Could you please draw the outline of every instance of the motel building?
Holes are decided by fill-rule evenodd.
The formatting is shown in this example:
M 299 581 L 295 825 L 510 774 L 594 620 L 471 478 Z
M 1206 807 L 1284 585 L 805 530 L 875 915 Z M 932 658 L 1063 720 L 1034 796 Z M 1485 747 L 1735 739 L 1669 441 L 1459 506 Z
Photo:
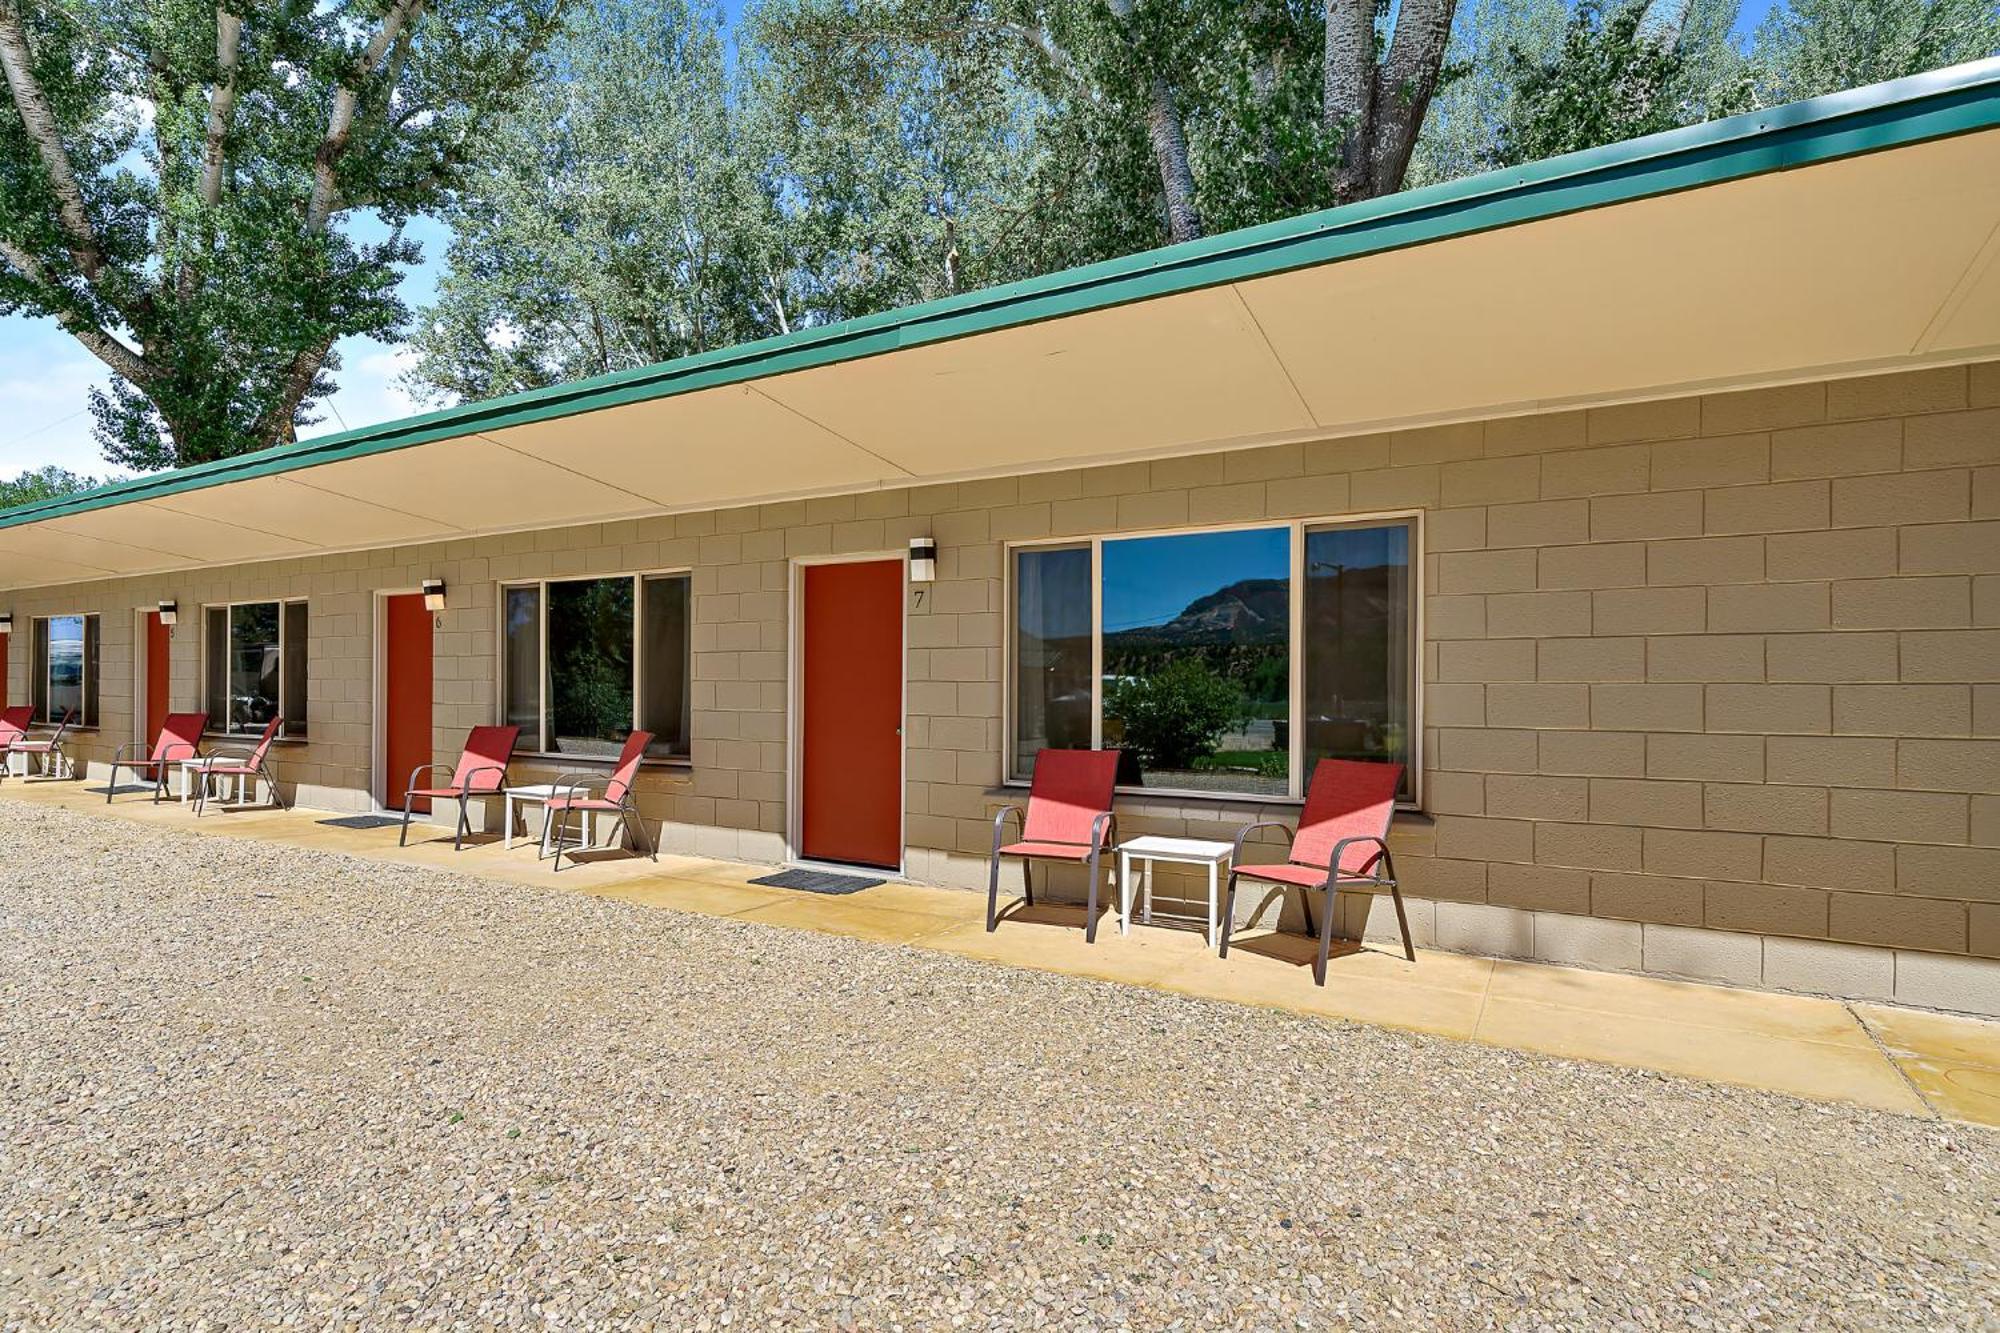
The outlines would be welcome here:
M 399 811 L 414 766 L 452 763 L 473 726 L 518 725 L 510 785 L 605 768 L 630 729 L 652 732 L 636 806 L 663 854 L 843 867 L 984 892 L 996 812 L 1019 801 L 1041 748 L 1119 748 L 1118 834 L 1229 839 L 1254 820 L 1296 820 L 1309 773 L 1326 756 L 1405 765 L 1390 844 L 1420 946 L 2000 1013 L 2000 60 L 1742 116 L 718 352 L 314 439 L 0 513 L 6 699 L 48 723 L 75 710 L 65 745 L 80 779 L 101 784 L 119 747 L 148 742 L 169 712 L 205 711 L 212 745 L 245 745 L 281 717 L 272 766 L 286 798 L 341 815 Z M 1342 894 L 1344 931 L 1394 937 L 1389 900 Z

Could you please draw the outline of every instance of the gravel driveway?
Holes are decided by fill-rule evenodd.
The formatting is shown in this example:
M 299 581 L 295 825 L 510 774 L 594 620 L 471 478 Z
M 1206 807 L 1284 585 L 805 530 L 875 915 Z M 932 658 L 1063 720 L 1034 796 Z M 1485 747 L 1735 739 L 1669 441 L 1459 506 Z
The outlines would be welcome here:
M 1992 1327 L 2000 1312 L 2000 1138 L 1983 1131 L 993 966 L 950 957 L 235 840 L 202 839 L 0 801 L 0 1327 L 482 1327 L 1241 1328 Z

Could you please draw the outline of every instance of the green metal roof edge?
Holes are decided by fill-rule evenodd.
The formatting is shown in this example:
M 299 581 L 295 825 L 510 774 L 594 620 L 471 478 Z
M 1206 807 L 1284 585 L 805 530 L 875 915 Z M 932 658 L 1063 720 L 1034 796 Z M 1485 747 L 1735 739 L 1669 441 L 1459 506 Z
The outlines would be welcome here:
M 2000 57 L 1710 122 L 815 328 L 634 369 L 490 399 L 152 475 L 0 511 L 0 529 L 494 430 L 762 378 L 1460 236 L 1522 223 L 2000 126 Z

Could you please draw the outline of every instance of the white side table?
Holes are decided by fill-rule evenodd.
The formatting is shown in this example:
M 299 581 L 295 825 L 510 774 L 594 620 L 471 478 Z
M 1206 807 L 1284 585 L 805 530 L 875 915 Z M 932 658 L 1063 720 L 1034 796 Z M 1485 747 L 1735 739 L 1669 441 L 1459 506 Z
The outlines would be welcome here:
M 503 849 L 511 850 L 514 839 L 516 802 L 545 805 L 559 794 L 556 785 L 547 783 L 506 788 L 503 795 Z M 595 843 L 595 813 L 587 810 L 582 812 L 585 822 L 586 846 Z M 550 846 L 551 820 L 545 812 L 541 855 L 546 856 Z
M 1233 852 L 1233 843 L 1156 835 L 1147 835 L 1124 842 L 1118 848 L 1119 864 L 1121 933 L 1129 933 L 1132 895 L 1132 861 L 1144 862 L 1142 922 L 1150 924 L 1153 917 L 1153 863 L 1163 862 L 1206 866 L 1208 883 L 1207 938 L 1210 947 L 1215 947 L 1218 937 L 1218 890 L 1221 867 L 1229 861 Z
M 238 757 L 220 758 L 209 756 L 197 756 L 178 760 L 178 799 L 184 805 L 194 798 L 197 783 L 205 784 L 214 782 L 208 771 L 211 766 L 242 763 Z M 238 804 L 246 803 L 246 783 L 249 775 L 236 774 L 236 800 Z

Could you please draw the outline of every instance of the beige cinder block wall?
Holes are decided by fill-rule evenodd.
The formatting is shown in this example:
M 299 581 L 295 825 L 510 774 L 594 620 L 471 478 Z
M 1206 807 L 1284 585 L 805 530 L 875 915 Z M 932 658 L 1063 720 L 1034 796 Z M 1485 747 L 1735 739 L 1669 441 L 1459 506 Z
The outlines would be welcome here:
M 370 780 L 375 593 L 442 575 L 452 590 L 437 636 L 437 753 L 448 760 L 467 726 L 494 717 L 497 582 L 686 566 L 694 578 L 694 759 L 679 783 L 650 775 L 643 804 L 673 849 L 760 860 L 783 855 L 786 820 L 788 586 L 797 559 L 902 548 L 916 534 L 938 539 L 939 579 L 910 622 L 907 826 L 910 874 L 938 882 L 980 887 L 1001 774 L 1005 543 L 1049 537 L 1415 508 L 1424 516 L 1424 816 L 1398 824 L 1398 865 L 1426 937 L 1450 945 L 1830 989 L 1891 994 L 1899 959 L 2000 958 L 2000 362 L 1110 466 L 799 501 L 12 594 L 11 694 L 25 700 L 29 616 L 81 609 L 103 614 L 104 728 L 77 751 L 100 765 L 132 730 L 133 610 L 173 596 L 184 610 L 172 672 L 176 705 L 194 704 L 201 603 L 302 595 L 311 598 L 311 739 L 283 756 L 309 803 L 365 808 Z M 1224 834 L 1281 806 L 1137 798 L 1122 805 L 1123 830 Z

